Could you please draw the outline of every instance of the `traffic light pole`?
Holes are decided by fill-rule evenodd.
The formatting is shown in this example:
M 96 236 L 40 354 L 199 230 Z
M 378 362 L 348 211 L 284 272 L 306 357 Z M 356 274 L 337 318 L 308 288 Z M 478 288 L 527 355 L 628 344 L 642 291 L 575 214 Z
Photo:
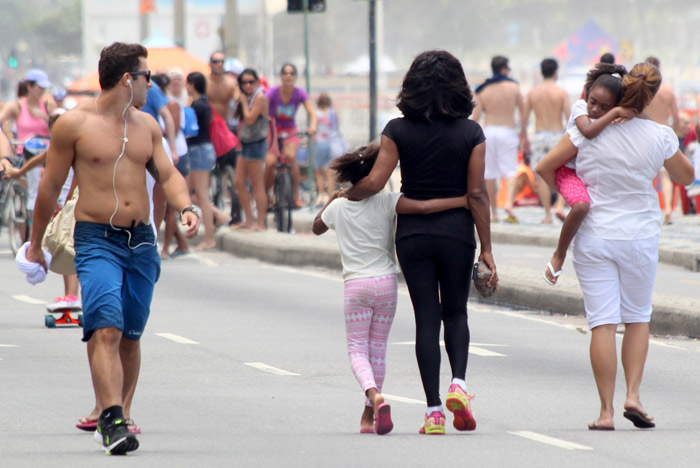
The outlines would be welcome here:
M 309 41 L 308 27 L 309 9 L 309 0 L 303 0 L 304 30 L 305 72 L 306 93 L 310 96 L 310 64 Z M 314 152 L 313 140 L 309 138 L 307 148 L 307 178 L 309 189 L 309 207 L 310 211 L 313 211 L 315 205 L 316 197 L 314 191 L 313 162 Z M 310 118 L 307 112 L 307 129 L 310 125 Z
M 377 70 L 377 45 L 376 32 L 377 28 L 376 13 L 376 0 L 369 0 L 369 109 L 370 113 L 369 124 L 369 140 L 372 141 L 376 138 L 377 124 Z

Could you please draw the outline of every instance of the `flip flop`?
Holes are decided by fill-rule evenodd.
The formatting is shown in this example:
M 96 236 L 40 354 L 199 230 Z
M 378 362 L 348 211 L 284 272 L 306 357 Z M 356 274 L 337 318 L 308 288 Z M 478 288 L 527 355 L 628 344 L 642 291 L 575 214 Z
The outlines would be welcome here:
M 615 430 L 614 426 L 607 426 L 597 425 L 594 423 L 589 423 L 588 425 L 588 429 L 594 431 L 613 431 Z
M 76 428 L 88 432 L 92 432 L 96 431 L 97 426 L 98 422 L 97 420 L 94 421 L 87 418 L 80 418 L 78 424 L 76 424 Z
M 622 416 L 629 420 L 633 423 L 635 427 L 643 429 L 654 428 L 655 424 L 650 418 L 649 420 L 648 414 L 646 414 L 634 409 L 626 409 Z
M 550 262 L 548 262 L 547 267 L 549 271 L 553 278 L 557 278 L 563 273 L 563 269 L 560 270 L 555 272 L 553 267 Z M 545 271 L 542 275 L 546 283 L 554 287 L 557 283 L 550 280 L 547 276 Z
M 194 251 L 190 249 L 190 250 L 184 252 L 176 250 L 174 251 L 170 254 L 170 258 L 176 258 L 192 254 L 193 252 Z
M 389 433 L 393 428 L 393 423 L 391 419 L 391 414 L 390 405 L 387 403 L 382 403 L 377 407 L 375 419 L 375 430 L 378 435 L 384 435 Z
M 360 432 L 362 434 L 374 434 L 376 433 L 375 429 L 371 428 L 367 429 L 361 429 Z
M 141 434 L 142 432 L 139 426 L 131 419 L 126 419 L 126 423 L 130 434 Z

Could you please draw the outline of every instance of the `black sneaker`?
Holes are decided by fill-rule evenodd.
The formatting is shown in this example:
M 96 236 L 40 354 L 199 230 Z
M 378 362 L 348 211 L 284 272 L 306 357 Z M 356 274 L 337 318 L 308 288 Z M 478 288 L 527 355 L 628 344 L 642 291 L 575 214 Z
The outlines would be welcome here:
M 95 440 L 104 446 L 106 455 L 123 455 L 131 451 L 138 449 L 139 443 L 135 436 L 129 432 L 125 419 L 117 419 L 109 423 L 102 421 L 98 422 L 97 429 L 94 434 Z

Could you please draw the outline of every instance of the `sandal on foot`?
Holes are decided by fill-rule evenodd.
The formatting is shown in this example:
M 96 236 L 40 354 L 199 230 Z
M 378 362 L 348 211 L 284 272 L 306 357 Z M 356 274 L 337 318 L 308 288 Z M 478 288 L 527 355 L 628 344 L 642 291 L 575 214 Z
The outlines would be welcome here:
M 131 419 L 126 419 L 125 421 L 127 425 L 130 434 L 141 434 L 142 432 L 139 426 Z
M 87 418 L 80 418 L 78 424 L 76 424 L 76 428 L 88 432 L 92 432 L 96 431 L 97 426 L 98 422 L 97 420 L 91 420 Z
M 594 422 L 595 423 L 589 423 L 588 425 L 588 429 L 592 431 L 613 431 L 615 430 L 614 426 L 608 426 L 598 425 Z
M 563 269 L 561 269 L 555 272 L 554 268 L 553 267 L 550 262 L 548 262 L 547 267 L 550 273 L 555 280 L 556 281 L 552 281 L 546 276 L 546 271 L 542 273 L 543 278 L 548 285 L 554 286 L 557 284 L 556 279 L 563 273 Z
M 393 428 L 393 423 L 391 419 L 391 414 L 390 405 L 387 403 L 381 403 L 377 408 L 375 416 L 375 430 L 378 435 L 384 435 L 389 433 Z
M 635 427 L 643 429 L 654 428 L 656 424 L 650 419 L 648 414 L 639 411 L 634 409 L 626 409 L 623 415 L 626 419 L 630 420 L 634 425 Z

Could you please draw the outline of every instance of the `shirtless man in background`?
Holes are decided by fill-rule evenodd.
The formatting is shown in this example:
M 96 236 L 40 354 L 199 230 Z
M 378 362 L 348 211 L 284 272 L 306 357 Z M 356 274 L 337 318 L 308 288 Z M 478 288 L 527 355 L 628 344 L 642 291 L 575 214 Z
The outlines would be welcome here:
M 531 89 L 525 100 L 525 129 L 532 111 L 535 115 L 535 135 L 531 144 L 531 155 L 530 164 L 534 169 L 537 164 L 560 140 L 564 133 L 566 123 L 571 111 L 570 100 L 567 92 L 562 88 L 556 85 L 558 64 L 553 58 L 546 58 L 540 64 L 543 82 Z M 545 211 L 545 216 L 541 223 L 548 224 L 552 223 L 551 212 L 551 195 L 550 188 L 540 177 L 536 176 L 535 185 L 536 192 Z
M 188 238 L 194 237 L 200 221 L 191 203 L 185 181 L 169 160 L 163 147 L 160 127 L 153 117 L 135 109 L 145 104 L 150 83 L 146 49 L 138 44 L 115 43 L 102 50 L 98 70 L 102 92 L 97 98 L 84 101 L 61 117 L 55 124 L 35 208 L 30 243 L 26 255 L 28 261 L 46 266 L 41 248 L 42 240 L 62 186 L 72 166 L 80 193 L 75 212 L 76 223 L 74 233 L 75 263 L 83 293 L 83 341 L 87 342 L 88 357 L 98 406 L 102 409 L 94 437 L 104 445 L 107 454 L 121 454 L 138 449 L 139 443 L 135 436 L 129 433 L 122 406 L 125 399 L 135 388 L 141 363 L 140 342 L 149 314 L 154 285 L 160 273 L 160 262 L 153 228 L 150 224 L 149 198 L 146 185 L 146 169 L 163 189 L 169 202 L 181 212 Z
M 475 89 L 476 105 L 472 119 L 478 121 L 482 113 L 485 113 L 484 133 L 486 137 L 485 180 L 491 206 L 492 218 L 494 222 L 498 222 L 497 203 L 497 181 L 502 177 L 506 177 L 506 199 L 505 210 L 507 214 L 506 222 L 518 223 L 513 211 L 515 193 L 519 145 L 527 152 L 528 144 L 526 129 L 526 116 L 524 102 L 517 82 L 508 77 L 509 70 L 508 59 L 502 56 L 494 56 L 490 65 L 494 75 Z M 521 129 L 519 137 L 516 128 L 514 113 L 517 107 L 521 118 Z
M 679 112 L 675 94 L 672 87 L 668 84 L 662 83 L 658 91 L 650 103 L 644 110 L 649 118 L 659 124 L 669 126 L 676 132 L 678 131 Z M 663 167 L 660 172 L 660 179 L 664 203 L 664 224 L 671 224 L 673 198 L 674 186 L 667 171 Z M 652 56 L 645 58 L 645 62 L 652 64 L 660 70 L 660 62 L 658 58 Z M 669 125 L 669 117 L 672 119 Z
M 218 51 L 211 54 L 209 66 L 211 71 L 207 78 L 206 96 L 213 110 L 227 122 L 231 101 L 238 102 L 240 96 L 240 92 L 237 81 L 229 74 L 224 72 L 224 64 L 225 56 L 223 52 Z

